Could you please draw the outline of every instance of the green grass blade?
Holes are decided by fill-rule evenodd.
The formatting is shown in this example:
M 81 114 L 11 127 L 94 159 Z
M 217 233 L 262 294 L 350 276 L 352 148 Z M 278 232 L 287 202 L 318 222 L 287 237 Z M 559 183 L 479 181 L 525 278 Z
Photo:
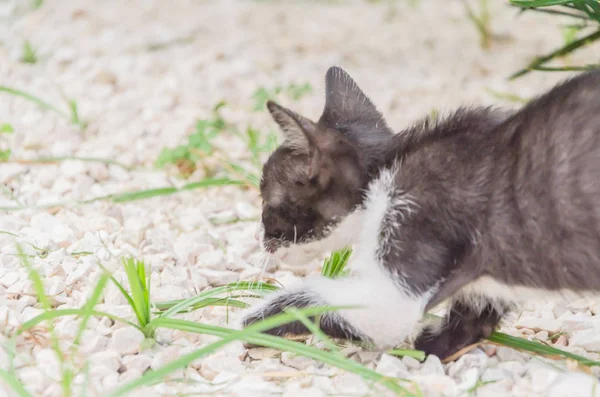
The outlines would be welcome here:
M 60 310 L 55 310 L 44 312 L 22 324 L 21 325 L 16 333 L 17 336 L 29 330 L 42 322 L 56 318 L 66 316 L 84 316 L 88 312 L 84 309 L 58 309 Z M 138 325 L 118 316 L 105 312 L 93 310 L 89 315 L 100 317 L 106 317 L 112 320 L 122 322 L 141 330 L 141 329 Z
M 70 114 L 71 112 L 70 119 L 71 123 L 80 126 L 84 130 L 86 126 L 87 128 L 87 123 L 81 119 L 78 108 L 78 103 L 74 100 L 68 100 L 67 102 L 69 106 Z
M 180 190 L 191 190 L 200 188 L 213 187 L 225 186 L 238 185 L 242 185 L 245 183 L 242 181 L 229 178 L 207 178 L 200 181 L 187 184 L 183 186 Z
M 591 19 L 587 14 L 576 14 L 559 10 L 540 8 L 528 8 L 526 9 L 522 9 L 524 10 L 555 15 L 565 16 L 569 17 L 583 20 L 587 21 Z
M 295 317 L 294 318 L 300 322 L 314 335 L 320 340 L 322 341 L 325 346 L 333 352 L 337 352 L 340 350 L 338 348 L 331 340 L 319 327 L 316 323 L 312 321 L 304 314 L 296 308 L 292 307 L 289 307 L 283 311 L 290 314 Z
M 206 298 L 191 307 L 189 307 L 177 313 L 185 313 L 191 311 L 200 309 L 205 307 L 214 306 L 223 306 L 241 308 L 245 308 L 249 306 L 248 304 L 242 301 L 232 298 L 227 297 L 225 298 Z M 172 301 L 157 303 L 153 305 L 159 312 L 167 310 L 171 308 L 184 300 L 176 300 Z M 251 297 L 247 295 L 241 297 Z
M 115 397 L 123 395 L 130 391 L 142 386 L 154 383 L 161 380 L 170 373 L 178 369 L 186 366 L 193 361 L 205 355 L 213 352 L 234 340 L 240 340 L 255 344 L 287 351 L 317 360 L 357 374 L 364 378 L 381 384 L 389 389 L 406 396 L 415 396 L 408 390 L 399 384 L 400 379 L 386 377 L 355 362 L 301 343 L 290 341 L 276 336 L 260 334 L 260 332 L 278 325 L 292 321 L 296 318 L 290 314 L 281 314 L 266 319 L 247 328 L 242 331 L 238 331 L 216 326 L 206 325 L 184 320 L 161 318 L 153 319 L 153 326 L 180 330 L 184 331 L 217 336 L 223 339 L 178 359 L 152 372 L 148 372 L 141 378 L 133 381 L 121 387 L 108 396 Z M 300 310 L 306 316 L 313 316 L 326 313 L 339 308 L 328 307 L 330 308 L 309 308 Z
M 174 194 L 183 191 L 201 188 L 235 185 L 245 185 L 247 182 L 226 178 L 209 178 L 201 181 L 188 184 L 179 189 L 172 187 L 167 187 L 119 193 L 95 197 L 90 199 L 79 201 L 69 201 L 59 202 L 41 205 L 12 207 L 0 207 L 0 211 L 16 211 L 28 209 L 39 209 L 56 207 L 60 207 L 68 205 L 82 205 L 104 200 L 116 202 L 125 202 L 151 198 L 154 197 Z
M 563 357 L 572 359 L 586 366 L 600 366 L 600 361 L 596 361 L 568 352 L 536 342 L 529 341 L 523 338 L 515 337 L 499 332 L 495 332 L 486 340 L 508 347 L 550 357 Z
M 103 291 L 106 286 L 109 279 L 108 275 L 106 273 L 102 273 L 94 290 L 93 291 L 91 296 L 86 303 L 83 308 L 83 313 L 78 330 L 78 331 L 74 340 L 74 346 L 79 344 L 81 338 L 86 327 L 90 317 L 94 314 L 94 308 L 100 299 Z
M 114 195 L 111 198 L 112 201 L 117 203 L 133 201 L 152 198 L 154 197 L 161 196 L 170 195 L 175 193 L 179 190 L 174 187 L 166 187 L 162 188 L 150 189 L 128 192 L 122 193 Z
M 36 104 L 42 108 L 46 110 L 50 110 L 67 119 L 70 117 L 63 111 L 50 104 L 39 98 L 33 95 L 23 91 L 9 87 L 0 85 L 0 92 L 4 92 L 16 96 L 21 97 L 27 100 Z
M 534 68 L 534 70 L 541 71 L 557 72 L 572 71 L 589 71 L 593 70 L 600 69 L 600 64 L 588 64 L 590 65 L 577 66 L 555 67 L 538 66 Z
M 348 247 L 344 248 L 344 249 L 334 252 L 327 258 L 325 260 L 322 267 L 322 275 L 329 278 L 336 278 L 342 276 L 345 272 L 348 261 L 352 253 L 352 249 Z
M 150 273 L 146 274 L 146 267 L 143 261 L 134 260 L 137 268 L 138 281 L 141 288 L 138 292 L 141 295 L 137 298 L 141 301 L 140 302 L 146 322 L 149 322 L 151 318 L 150 307 L 151 309 L 150 294 L 150 278 L 149 280 Z
M 47 313 L 53 311 L 49 300 L 46 294 L 42 279 L 38 271 L 31 265 L 20 244 L 17 244 L 17 251 L 23 265 L 28 272 L 28 276 L 31 281 L 32 282 L 35 294 L 44 312 Z M 59 359 L 60 363 L 61 376 L 61 383 L 65 397 L 70 397 L 70 387 L 71 371 L 65 364 L 64 359 L 64 355 L 61 349 L 58 337 L 55 331 L 53 322 L 48 321 L 48 331 L 50 335 L 50 345 Z
M 496 91 L 488 88 L 485 90 L 491 95 L 498 99 L 505 100 L 511 102 L 522 104 L 527 104 L 530 100 L 528 99 L 515 94 Z
M 133 390 L 142 386 L 153 384 L 160 381 L 170 373 L 175 371 L 188 365 L 195 360 L 203 356 L 211 353 L 231 342 L 235 340 L 244 340 L 239 338 L 237 334 L 257 332 L 260 332 L 278 325 L 279 320 L 281 325 L 286 322 L 285 320 L 291 321 L 291 316 L 288 314 L 274 316 L 253 325 L 247 328 L 243 331 L 237 331 L 221 327 L 199 324 L 188 321 L 158 317 L 152 321 L 153 326 L 211 335 L 222 337 L 223 339 L 202 348 L 185 356 L 179 358 L 152 372 L 147 372 L 140 378 L 126 384 L 120 387 L 108 396 L 115 397 L 123 395 Z M 333 308 L 311 308 L 303 310 L 314 315 L 324 313 L 335 309 Z M 274 337 L 278 339 L 285 339 Z
M 145 299 L 145 295 L 142 277 L 143 270 L 139 270 L 142 265 L 139 264 L 144 262 L 138 262 L 132 258 L 128 258 L 123 260 L 124 269 L 128 279 L 129 284 L 130 284 L 132 308 L 138 320 L 139 325 L 145 329 L 150 321 L 149 314 L 149 303 Z
M 17 251 L 20 258 L 29 275 L 28 275 L 33 285 L 34 291 L 41 305 L 44 310 L 50 310 L 51 306 L 49 301 L 46 295 L 44 286 L 41 278 L 39 273 L 30 263 L 21 246 L 17 243 Z
M 524 75 L 541 66 L 545 63 L 557 57 L 560 57 L 570 53 L 594 41 L 600 39 L 600 30 L 596 30 L 596 31 L 584 37 L 574 41 L 547 55 L 537 58 L 525 68 L 515 73 L 508 78 L 513 80 Z
M 577 3 L 579 0 L 509 0 L 511 4 L 521 7 L 545 7 L 561 5 L 566 5 L 572 3 Z
M 201 181 L 187 184 L 180 188 L 172 187 L 167 187 L 127 192 L 101 197 L 96 199 L 88 200 L 89 201 L 108 198 L 117 203 L 133 201 L 174 194 L 174 193 L 201 188 L 235 185 L 240 185 L 244 182 L 227 178 L 208 178 Z
M 258 345 L 277 349 L 289 352 L 316 360 L 356 374 L 367 380 L 373 381 L 381 384 L 391 390 L 397 393 L 408 396 L 414 396 L 407 389 L 399 385 L 400 379 L 386 377 L 365 367 L 358 363 L 340 356 L 334 353 L 323 351 L 317 348 L 271 335 L 261 334 L 256 330 L 251 332 L 247 329 L 243 331 L 236 331 L 224 328 L 194 323 L 189 321 L 172 319 L 160 319 L 167 322 L 156 325 L 166 328 L 185 330 L 189 332 L 219 336 L 224 338 L 221 342 L 227 340 L 239 340 Z M 204 355 L 216 350 L 211 348 Z M 290 316 L 286 320 L 293 320 L 294 316 Z M 279 318 L 277 322 L 281 323 L 282 318 Z
M 19 397 L 35 397 L 31 393 L 26 390 L 21 382 L 14 376 L 8 372 L 4 370 L 0 369 L 0 380 L 4 381 Z
M 136 305 L 133 299 L 123 286 L 114 277 L 102 264 L 98 263 L 98 264 L 113 283 L 119 290 L 133 310 L 137 317 L 136 309 Z M 138 320 L 139 322 L 139 318 L 138 316 Z
M 14 127 L 9 123 L 3 123 L 1 124 L 0 125 L 0 134 L 13 134 L 14 132 Z
M 278 290 L 278 288 L 272 285 L 262 282 L 238 282 L 204 291 L 195 297 L 194 297 L 180 301 L 162 313 L 160 317 L 169 317 L 173 315 L 187 310 L 202 302 L 204 299 L 231 292 L 242 291 L 249 291 L 261 293 L 264 292 L 272 292 Z
M 406 356 L 414 358 L 420 361 L 424 361 L 426 357 L 426 356 L 425 352 L 418 350 L 398 349 L 394 349 L 387 352 L 388 354 L 402 357 Z

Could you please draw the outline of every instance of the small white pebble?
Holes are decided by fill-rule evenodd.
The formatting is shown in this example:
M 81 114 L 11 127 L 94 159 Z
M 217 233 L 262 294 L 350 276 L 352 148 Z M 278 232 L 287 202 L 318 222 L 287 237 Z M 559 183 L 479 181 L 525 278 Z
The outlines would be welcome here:
M 138 352 L 140 347 L 141 342 L 144 340 L 144 336 L 138 329 L 128 326 L 123 328 L 117 329 L 112 335 L 112 337 L 109 343 L 109 349 L 110 349 L 122 354 L 132 354 Z

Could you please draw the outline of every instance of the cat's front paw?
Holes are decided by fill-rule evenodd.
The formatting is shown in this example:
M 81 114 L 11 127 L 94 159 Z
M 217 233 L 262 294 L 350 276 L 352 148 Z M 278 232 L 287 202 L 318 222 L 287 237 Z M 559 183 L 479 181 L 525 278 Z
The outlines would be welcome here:
M 427 355 L 434 355 L 443 360 L 450 357 L 459 351 L 480 341 L 484 336 L 482 329 L 476 328 L 457 328 L 445 327 L 435 331 L 430 328 L 425 328 L 414 343 L 415 349 L 424 351 Z
M 452 345 L 451 336 L 449 332 L 445 332 L 442 330 L 435 330 L 432 328 L 425 328 L 415 341 L 414 344 L 415 349 L 424 351 L 428 355 L 434 355 L 443 360 L 458 350 Z

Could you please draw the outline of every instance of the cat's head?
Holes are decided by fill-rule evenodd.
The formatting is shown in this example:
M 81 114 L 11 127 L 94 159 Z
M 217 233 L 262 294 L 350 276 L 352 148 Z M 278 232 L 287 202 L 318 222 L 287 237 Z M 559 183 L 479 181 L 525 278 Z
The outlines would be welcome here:
M 369 147 L 392 135 L 380 113 L 347 73 L 337 67 L 331 67 L 326 74 L 326 101 L 323 113 L 316 123 L 271 101 L 266 106 L 283 133 L 284 141 L 271 155 L 264 166 L 260 188 L 263 202 L 261 241 L 264 249 L 280 257 L 289 249 L 295 247 L 306 247 L 333 237 L 332 230 L 359 206 L 363 199 L 363 193 L 368 181 Z M 320 249 L 325 250 L 340 248 L 328 246 Z M 348 231 L 355 234 L 358 230 Z

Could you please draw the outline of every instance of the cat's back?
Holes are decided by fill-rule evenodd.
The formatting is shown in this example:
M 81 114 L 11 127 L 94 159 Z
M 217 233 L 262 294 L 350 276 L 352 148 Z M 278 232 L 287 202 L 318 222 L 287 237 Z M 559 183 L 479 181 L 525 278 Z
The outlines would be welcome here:
M 497 157 L 491 180 L 492 185 L 491 216 L 488 223 L 495 253 L 504 262 L 519 265 L 517 273 L 503 275 L 514 282 L 528 279 L 527 274 L 539 274 L 545 285 L 555 288 L 600 288 L 600 71 L 580 75 L 561 84 L 533 101 L 498 128 L 497 134 L 503 140 L 497 149 Z M 581 269 L 595 270 L 583 273 Z
M 506 126 L 498 126 L 508 143 L 503 158 L 517 185 L 517 190 L 534 191 L 547 199 L 564 200 L 574 202 L 586 195 L 600 195 L 600 184 L 598 180 L 600 176 L 600 70 L 579 75 L 557 86 L 544 95 L 536 99 L 506 122 Z M 600 206 L 600 197 L 596 197 L 595 203 Z

